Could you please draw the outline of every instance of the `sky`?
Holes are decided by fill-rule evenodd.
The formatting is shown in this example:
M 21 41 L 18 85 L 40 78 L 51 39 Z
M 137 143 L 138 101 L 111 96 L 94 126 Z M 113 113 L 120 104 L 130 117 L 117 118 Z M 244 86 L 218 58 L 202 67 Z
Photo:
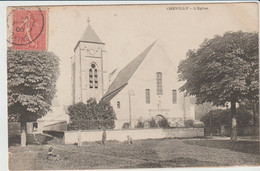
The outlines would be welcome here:
M 68 105 L 72 103 L 71 84 L 71 57 L 74 53 L 74 48 L 76 44 L 81 37 L 88 25 L 87 19 L 90 18 L 90 24 L 100 38 L 105 44 L 104 65 L 105 71 L 111 72 L 116 68 L 122 68 L 153 42 L 156 40 L 160 42 L 167 55 L 177 69 L 179 62 L 186 58 L 186 52 L 190 49 L 197 49 L 205 38 L 210 39 L 215 35 L 222 35 L 227 31 L 236 31 L 240 30 L 248 32 L 253 32 L 258 31 L 258 12 L 256 3 L 227 3 L 223 4 L 198 4 L 152 5 L 136 5 L 98 6 L 77 6 L 49 7 L 48 20 L 48 50 L 53 52 L 60 57 L 60 76 L 57 83 L 57 97 L 61 105 Z

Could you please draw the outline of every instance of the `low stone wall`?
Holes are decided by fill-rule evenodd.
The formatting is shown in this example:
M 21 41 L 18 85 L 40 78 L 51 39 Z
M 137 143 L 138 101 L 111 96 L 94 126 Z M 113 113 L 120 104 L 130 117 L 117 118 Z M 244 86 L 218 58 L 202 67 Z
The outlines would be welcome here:
M 204 128 L 204 132 L 205 136 L 213 135 L 216 136 L 230 136 L 231 134 L 231 126 L 229 125 L 224 125 L 220 126 L 215 126 L 209 127 L 211 126 L 205 126 Z M 250 136 L 259 135 L 259 128 L 258 126 L 248 125 L 238 125 L 237 128 L 237 135 L 240 136 Z
M 204 135 L 204 129 L 202 128 L 174 128 L 164 129 L 157 128 L 153 129 L 130 129 L 106 130 L 107 138 L 107 140 L 117 140 L 122 142 L 126 140 L 128 135 L 132 137 L 134 141 L 135 140 L 150 139 L 173 138 L 186 138 L 199 137 L 203 137 Z M 81 141 L 84 142 L 90 142 L 101 141 L 103 131 L 101 130 L 89 130 L 85 131 L 65 131 L 64 136 L 65 144 L 73 144 L 78 143 L 78 137 L 81 136 Z
M 237 129 L 237 135 L 240 136 L 248 136 L 259 135 L 259 127 L 257 126 L 249 125 L 245 125 L 239 126 L 238 124 Z M 231 126 L 230 126 L 224 125 L 226 126 L 222 126 L 220 133 L 220 135 L 225 136 L 231 136 L 231 128 L 232 130 Z

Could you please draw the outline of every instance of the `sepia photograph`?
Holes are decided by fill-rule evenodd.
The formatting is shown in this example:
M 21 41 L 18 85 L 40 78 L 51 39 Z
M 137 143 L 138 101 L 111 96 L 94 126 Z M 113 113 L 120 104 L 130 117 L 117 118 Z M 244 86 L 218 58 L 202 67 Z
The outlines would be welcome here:
M 7 108 L 8 136 L 8 170 L 63 170 L 171 168 L 169 169 L 182 168 L 260 167 L 259 114 L 259 4 L 255 2 L 232 2 L 204 3 L 195 3 L 84 5 L 49 5 L 7 6 L 6 11 L 6 26 Z

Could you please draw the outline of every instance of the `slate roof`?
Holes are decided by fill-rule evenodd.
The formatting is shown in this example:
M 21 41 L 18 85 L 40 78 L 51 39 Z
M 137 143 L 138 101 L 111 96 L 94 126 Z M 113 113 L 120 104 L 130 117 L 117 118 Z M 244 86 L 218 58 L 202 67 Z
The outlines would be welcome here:
M 109 101 L 114 97 L 125 87 L 132 76 L 138 68 L 148 54 L 152 48 L 156 41 L 149 46 L 140 54 L 127 65 L 120 71 L 110 86 L 108 90 L 102 99 L 106 101 Z
M 82 42 L 94 43 L 101 44 L 106 44 L 104 43 L 103 43 L 99 37 L 92 28 L 91 25 L 88 25 L 87 29 L 85 31 L 75 47 L 74 50 L 75 52 L 75 50 L 81 41 Z

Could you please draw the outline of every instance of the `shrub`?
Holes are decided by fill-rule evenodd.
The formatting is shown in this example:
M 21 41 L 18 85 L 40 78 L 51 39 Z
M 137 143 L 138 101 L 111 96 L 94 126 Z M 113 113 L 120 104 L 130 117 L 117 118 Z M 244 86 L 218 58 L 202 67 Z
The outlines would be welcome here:
M 129 129 L 130 127 L 130 123 L 129 122 L 125 122 L 122 127 L 122 129 Z
M 139 121 L 135 127 L 136 128 L 144 128 L 144 122 L 140 121 L 140 123 Z
M 232 118 L 231 115 L 230 109 L 225 109 L 227 110 L 222 109 L 218 109 L 216 110 L 212 110 L 205 114 L 201 119 L 205 126 L 214 126 L 218 127 L 221 125 L 231 125 Z M 237 125 L 248 125 L 252 124 L 253 116 L 249 111 L 242 107 L 238 107 L 240 108 L 237 108 Z
M 155 119 L 153 117 L 152 119 L 148 121 L 150 129 L 151 128 L 153 128 L 158 127 L 158 126 Z
M 115 123 L 114 121 L 116 118 L 115 113 L 111 105 L 107 102 L 101 101 L 98 104 L 95 99 L 92 98 L 87 101 L 87 104 L 80 102 L 76 104 L 72 105 L 70 105 L 68 109 L 70 117 L 71 122 L 68 126 L 69 129 L 75 130 L 79 129 L 83 130 L 90 129 L 99 129 L 103 128 L 110 129 L 115 127 Z
M 139 118 L 135 127 L 136 128 L 144 128 L 145 124 L 145 121 L 142 121 L 142 118 Z
M 139 118 L 135 127 L 136 128 L 158 128 L 156 127 L 166 128 L 170 127 L 170 124 L 166 118 L 163 118 L 158 121 L 157 122 L 155 118 L 153 118 L 146 120 L 142 120 L 142 118 Z
M 193 125 L 194 121 L 190 119 L 191 120 L 185 120 L 184 123 L 185 127 L 193 127 Z
M 168 119 L 163 117 L 162 119 L 158 121 L 158 126 L 162 128 L 166 128 L 170 127 L 170 122 L 169 124 Z

